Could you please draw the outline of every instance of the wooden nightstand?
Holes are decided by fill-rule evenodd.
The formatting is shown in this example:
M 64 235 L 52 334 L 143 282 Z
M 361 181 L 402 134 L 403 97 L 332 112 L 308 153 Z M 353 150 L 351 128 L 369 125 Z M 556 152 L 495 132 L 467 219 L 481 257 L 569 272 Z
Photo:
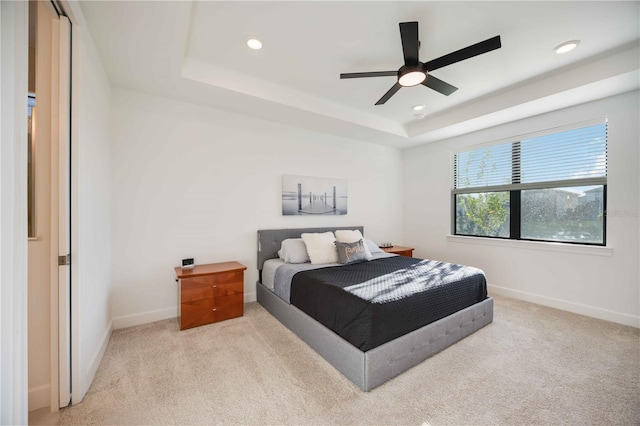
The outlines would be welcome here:
M 244 289 L 244 271 L 247 267 L 235 261 L 200 265 L 187 269 L 176 267 L 175 271 L 178 279 L 179 313 L 178 321 L 181 330 L 186 329 L 241 316 L 243 315 Z
M 390 253 L 401 255 L 401 256 L 412 257 L 414 248 L 399 246 L 394 246 L 390 247 L 382 248 L 385 252 Z

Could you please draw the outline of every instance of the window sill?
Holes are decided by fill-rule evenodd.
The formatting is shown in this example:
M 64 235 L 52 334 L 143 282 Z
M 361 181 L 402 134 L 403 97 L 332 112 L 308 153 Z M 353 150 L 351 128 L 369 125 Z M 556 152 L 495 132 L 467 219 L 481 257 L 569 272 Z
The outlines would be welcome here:
M 500 239 L 451 235 L 447 235 L 447 241 L 457 243 L 466 243 L 490 246 L 537 250 L 566 253 L 611 257 L 613 253 L 613 247 L 575 245 L 551 242 L 544 242 Z

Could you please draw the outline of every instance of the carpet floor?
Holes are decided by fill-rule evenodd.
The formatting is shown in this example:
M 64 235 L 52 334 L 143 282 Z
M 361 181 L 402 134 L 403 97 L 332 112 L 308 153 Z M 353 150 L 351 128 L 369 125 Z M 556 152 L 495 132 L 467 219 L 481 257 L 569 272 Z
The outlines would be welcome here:
M 246 304 L 244 317 L 180 332 L 174 319 L 114 331 L 90 391 L 81 403 L 61 411 L 57 419 L 58 424 L 278 424 L 500 425 L 640 425 L 640 330 L 507 298 L 495 297 L 494 322 L 408 371 L 368 393 L 362 392 L 256 303 Z

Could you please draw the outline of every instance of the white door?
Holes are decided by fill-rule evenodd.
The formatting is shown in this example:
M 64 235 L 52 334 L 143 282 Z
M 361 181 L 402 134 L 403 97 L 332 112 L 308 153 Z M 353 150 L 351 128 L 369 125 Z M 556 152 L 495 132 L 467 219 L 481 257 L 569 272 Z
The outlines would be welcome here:
M 70 255 L 71 251 L 70 242 L 71 217 L 70 178 L 71 128 L 70 124 L 71 110 L 71 25 L 67 17 L 60 16 L 60 39 L 59 123 L 59 243 L 58 251 L 59 257 L 58 275 L 59 321 L 58 327 L 59 345 L 59 407 L 65 407 L 70 405 L 71 399 L 71 276 Z

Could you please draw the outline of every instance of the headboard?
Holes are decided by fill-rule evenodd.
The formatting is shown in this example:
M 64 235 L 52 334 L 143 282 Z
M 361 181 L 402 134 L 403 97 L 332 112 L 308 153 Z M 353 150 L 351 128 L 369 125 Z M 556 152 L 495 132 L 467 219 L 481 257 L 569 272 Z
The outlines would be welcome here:
M 289 238 L 300 238 L 302 233 L 319 233 L 338 230 L 359 230 L 364 236 L 364 226 L 348 226 L 344 227 L 309 228 L 287 229 L 257 230 L 258 239 L 257 266 L 260 272 L 266 260 L 279 257 L 277 253 L 281 246 L 282 241 Z

